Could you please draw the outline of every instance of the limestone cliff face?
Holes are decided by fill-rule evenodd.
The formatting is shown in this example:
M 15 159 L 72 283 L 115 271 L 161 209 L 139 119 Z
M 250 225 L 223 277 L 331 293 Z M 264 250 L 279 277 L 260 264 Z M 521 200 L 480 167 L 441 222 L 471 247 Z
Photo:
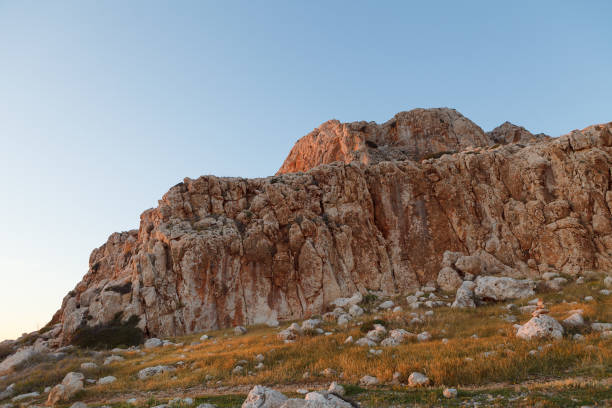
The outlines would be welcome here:
M 357 160 L 347 163 L 346 156 L 306 156 L 302 163 L 292 153 L 277 176 L 259 179 L 223 178 L 205 176 L 175 185 L 159 202 L 158 207 L 142 213 L 139 230 L 113 234 L 105 244 L 91 253 L 89 272 L 66 297 L 54 320 L 63 324 L 59 341 L 66 341 L 78 326 L 106 323 L 122 311 L 124 320 L 135 314 L 140 317 L 140 326 L 150 335 L 169 336 L 238 324 L 270 323 L 321 313 L 333 299 L 360 291 L 374 290 L 398 294 L 436 279 L 444 250 L 459 251 L 481 257 L 484 273 L 535 277 L 550 269 L 574 275 L 582 270 L 612 268 L 611 180 L 612 150 L 612 123 L 597 125 L 540 143 L 493 146 L 482 130 L 452 110 L 430 113 L 419 111 L 426 119 L 420 127 L 412 118 L 415 111 L 399 115 L 382 126 L 363 123 L 352 140 L 353 124 L 326 123 L 318 131 L 354 141 L 346 151 L 359 152 Z M 451 150 L 476 145 L 484 147 L 424 160 L 380 161 L 372 165 L 370 151 L 361 144 L 363 140 L 405 148 L 408 155 L 424 153 L 439 130 L 452 145 L 442 147 Z M 340 158 L 341 163 L 315 165 Z M 438 120 L 441 114 L 450 116 L 447 122 Z M 414 140 L 409 135 L 430 135 Z
M 482 147 L 492 145 L 491 139 L 474 123 L 453 109 L 443 108 L 417 109 L 399 113 L 390 120 L 380 125 L 373 122 L 363 122 L 341 123 L 336 120 L 326 122 L 312 132 L 298 140 L 281 167 L 277 174 L 281 174 L 299 171 L 303 172 L 321 164 L 328 164 L 338 161 L 346 163 L 357 161 L 367 165 L 392 160 L 415 160 L 442 152 L 454 152 L 464 150 L 469 147 Z

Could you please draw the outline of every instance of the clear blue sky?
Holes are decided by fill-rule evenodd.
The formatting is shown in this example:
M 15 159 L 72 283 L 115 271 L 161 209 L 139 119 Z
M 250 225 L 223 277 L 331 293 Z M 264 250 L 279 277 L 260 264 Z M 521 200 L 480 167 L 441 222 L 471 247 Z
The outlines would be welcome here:
M 510 2 L 474 1 L 425 2 L 391 1 L 158 1 L 0 1 L 0 215 L 0 340 L 44 325 L 87 270 L 89 253 L 115 231 L 137 228 L 141 211 L 154 206 L 168 188 L 184 178 L 208 174 L 251 177 L 273 175 L 296 140 L 327 119 L 385 121 L 397 112 L 418 107 L 454 107 L 487 130 L 507 120 L 537 132 L 559 135 L 572 129 L 612 120 L 612 1 L 516 1 Z

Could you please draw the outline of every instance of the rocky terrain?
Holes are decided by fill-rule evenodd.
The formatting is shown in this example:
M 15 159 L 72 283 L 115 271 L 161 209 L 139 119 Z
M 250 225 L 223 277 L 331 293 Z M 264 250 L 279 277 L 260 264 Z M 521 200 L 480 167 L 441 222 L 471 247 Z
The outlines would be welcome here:
M 0 344 L 0 400 L 11 398 L 16 405 L 42 401 L 58 406 L 86 396 L 96 405 L 130 388 L 154 391 L 205 383 L 209 385 L 194 397 L 216 391 L 210 385 L 303 384 L 337 381 L 329 390 L 292 399 L 266 387 L 237 390 L 244 407 L 297 407 L 392 406 L 372 401 L 374 393 L 355 391 L 362 401 L 347 401 L 337 385 L 371 387 L 442 387 L 428 396 L 439 404 L 469 395 L 450 386 L 478 386 L 496 381 L 529 381 L 536 377 L 566 378 L 597 395 L 610 375 L 612 238 L 611 205 L 612 123 L 597 125 L 556 138 L 531 133 L 507 122 L 488 133 L 453 109 L 418 109 L 400 113 L 386 123 L 328 121 L 298 141 L 276 176 L 259 179 L 204 177 L 185 180 L 170 189 L 155 208 L 143 212 L 138 230 L 114 234 L 90 255 L 89 272 L 64 299 L 60 310 L 43 330 Z M 227 352 L 224 346 L 258 350 L 257 357 Z M 476 374 L 450 368 L 477 359 Z M 429 343 L 448 351 L 432 359 Z M 507 367 L 519 356 L 527 371 Z M 520 391 L 510 398 L 526 399 L 531 391 Z M 120 346 L 115 353 L 90 351 Z M 37 374 L 41 367 L 53 367 L 46 376 Z M 475 396 L 461 403 L 482 405 Z M 277 356 L 269 367 L 266 352 Z M 191 405 L 180 398 L 170 405 Z M 410 363 L 397 364 L 398 353 Z M 236 339 L 224 345 L 220 336 Z M 154 352 L 160 348 L 171 350 L 173 354 Z M 576 379 L 586 369 L 588 379 Z

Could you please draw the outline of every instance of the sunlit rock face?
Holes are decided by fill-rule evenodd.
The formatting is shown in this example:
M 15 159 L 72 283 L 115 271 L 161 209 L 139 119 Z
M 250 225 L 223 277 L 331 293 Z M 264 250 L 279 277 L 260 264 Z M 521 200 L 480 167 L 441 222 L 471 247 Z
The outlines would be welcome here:
M 321 164 L 327 164 L 338 161 L 346 163 L 357 161 L 367 165 L 392 160 L 416 160 L 443 152 L 456 152 L 471 147 L 484 147 L 494 144 L 481 128 L 455 110 L 446 108 L 436 108 L 434 109 L 416 109 L 396 114 L 392 119 L 382 124 L 371 122 L 363 122 L 341 123 L 336 120 L 325 122 L 321 126 L 299 140 L 289 154 L 277 174 L 281 174 L 299 171 L 303 172 Z
M 434 159 L 377 162 L 355 141 L 348 151 L 367 153 L 353 161 L 313 166 L 294 160 L 276 176 L 258 179 L 224 178 L 209 176 L 185 180 L 170 189 L 155 208 L 142 213 L 139 230 L 113 234 L 105 244 L 91 253 L 89 272 L 67 296 L 53 321 L 63 324 L 58 342 L 66 342 L 79 325 L 91 326 L 134 315 L 140 318 L 139 326 L 149 335 L 170 336 L 229 326 L 268 323 L 322 313 L 334 299 L 377 289 L 387 294 L 401 293 L 436 280 L 445 250 L 480 257 L 483 274 L 533 278 L 551 269 L 572 275 L 587 270 L 612 268 L 612 242 L 610 172 L 612 161 L 612 123 L 597 125 L 557 138 L 530 144 L 508 144 L 495 147 L 478 127 L 453 110 L 417 111 L 396 115 L 395 124 L 363 124 L 363 133 L 378 145 L 404 146 L 411 155 L 431 147 L 426 136 L 413 141 L 405 135 L 436 135 L 439 130 L 443 139 L 455 144 L 442 148 L 459 150 L 477 143 L 480 147 Z M 324 125 L 351 134 L 350 125 L 328 122 Z M 441 123 L 440 114 L 450 119 Z M 395 133 L 383 131 L 395 126 Z M 426 118 L 418 125 L 419 114 Z

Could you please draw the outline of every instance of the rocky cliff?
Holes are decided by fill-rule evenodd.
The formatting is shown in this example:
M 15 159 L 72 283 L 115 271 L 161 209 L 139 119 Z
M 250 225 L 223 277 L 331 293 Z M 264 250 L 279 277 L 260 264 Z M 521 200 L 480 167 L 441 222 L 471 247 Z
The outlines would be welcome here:
M 113 234 L 105 244 L 91 253 L 89 270 L 80 283 L 66 296 L 53 321 L 58 324 L 58 342 L 66 342 L 80 325 L 92 326 L 136 315 L 140 326 L 148 335 L 169 336 L 239 324 L 274 323 L 279 320 L 293 319 L 321 313 L 336 298 L 357 292 L 380 291 L 387 294 L 400 293 L 437 279 L 444 251 L 451 250 L 480 258 L 480 274 L 537 277 L 550 269 L 572 275 L 584 270 L 612 267 L 611 183 L 612 123 L 597 125 L 554 139 L 524 133 L 509 123 L 488 134 L 454 110 L 438 109 L 403 112 L 384 124 L 327 122 L 298 142 L 276 176 L 258 179 L 206 177 L 187 179 L 168 190 L 156 208 L 143 212 L 138 230 Z

